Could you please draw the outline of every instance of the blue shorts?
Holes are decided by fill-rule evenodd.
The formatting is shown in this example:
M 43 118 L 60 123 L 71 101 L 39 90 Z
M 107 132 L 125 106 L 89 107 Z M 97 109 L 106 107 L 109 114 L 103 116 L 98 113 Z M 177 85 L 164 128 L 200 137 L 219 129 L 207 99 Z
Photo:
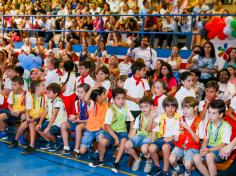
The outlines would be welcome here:
M 173 155 L 178 159 L 176 160 L 180 160 L 183 156 L 184 161 L 187 161 L 192 163 L 193 165 L 193 157 L 194 155 L 199 153 L 199 150 L 193 149 L 193 148 L 186 150 L 184 150 L 178 147 L 174 147 L 174 148 L 171 153 L 171 155 Z
M 6 121 L 8 123 L 21 122 L 22 120 L 22 114 L 21 114 L 18 116 L 17 117 L 12 115 L 11 113 L 7 114 L 8 116 L 8 117 Z M 10 112 L 10 111 L 9 110 L 9 112 Z
M 218 150 L 214 151 L 209 152 L 212 153 L 215 155 L 215 162 L 221 162 L 225 160 L 222 160 L 219 156 L 220 151 Z M 204 162 L 206 159 L 206 157 L 204 156 L 202 158 Z M 208 144 L 207 148 L 213 148 L 213 146 L 209 146 Z
M 98 143 L 98 137 L 102 132 L 102 130 L 94 131 L 89 131 L 86 129 L 84 133 L 83 134 L 83 135 L 81 143 L 81 147 L 84 147 L 89 148 L 92 144 L 92 143 L 95 138 Z
M 70 127 L 69 130 L 71 131 L 75 131 L 78 124 L 79 123 L 74 123 L 71 121 L 68 122 Z
M 12 115 L 11 114 L 10 110 L 6 109 L 0 109 L 0 114 L 6 114 L 8 118 Z
M 52 125 L 50 128 L 49 133 L 52 135 L 56 135 L 60 133 L 60 127 L 56 126 L 57 125 Z M 48 120 L 44 120 L 42 124 L 42 128 L 41 126 L 40 131 L 44 131 L 47 127 L 49 123 L 49 121 Z
M 171 150 L 175 147 L 173 142 L 166 142 L 168 143 L 164 142 L 164 139 L 163 141 L 164 138 L 159 138 L 154 142 L 152 143 L 155 144 L 158 148 L 159 151 L 162 150 L 162 146 L 165 144 L 169 144 L 171 148 Z
M 143 135 L 137 135 L 131 138 L 130 139 L 130 140 L 132 144 L 133 148 L 142 147 L 142 145 L 146 144 L 150 144 L 151 142 L 151 138 L 147 136 Z
M 109 145 L 111 145 L 115 142 L 113 137 L 107 132 L 106 131 L 102 131 L 100 135 L 98 136 L 103 136 L 105 138 L 109 141 Z M 120 139 L 126 138 L 124 139 L 128 139 L 128 135 L 127 132 L 121 132 L 119 133 L 114 131 L 117 136 L 120 142 L 122 140 Z

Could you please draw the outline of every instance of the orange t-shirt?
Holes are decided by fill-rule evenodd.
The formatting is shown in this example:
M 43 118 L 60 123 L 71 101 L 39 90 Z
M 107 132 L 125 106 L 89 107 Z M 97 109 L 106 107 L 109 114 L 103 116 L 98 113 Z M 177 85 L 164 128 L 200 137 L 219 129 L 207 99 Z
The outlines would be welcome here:
M 90 131 L 97 131 L 101 129 L 102 128 L 103 128 L 106 112 L 108 108 L 108 103 L 106 102 L 101 103 L 103 104 L 98 104 L 94 102 L 92 106 L 89 110 L 88 112 L 89 116 L 89 117 L 86 124 L 86 128 Z

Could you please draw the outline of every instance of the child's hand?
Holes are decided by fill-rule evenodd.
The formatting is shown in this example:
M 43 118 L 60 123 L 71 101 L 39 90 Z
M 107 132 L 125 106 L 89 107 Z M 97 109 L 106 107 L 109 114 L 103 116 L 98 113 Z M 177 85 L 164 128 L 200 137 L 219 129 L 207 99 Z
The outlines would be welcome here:
M 93 89 L 94 90 L 102 86 L 101 82 L 95 82 L 95 86 L 94 84 Z
M 41 129 L 42 125 L 41 123 L 40 123 L 36 125 L 36 129 L 38 130 Z
M 181 119 L 180 125 L 182 125 L 185 129 L 189 131 L 190 129 L 190 127 L 185 123 L 187 122 L 185 122 L 182 120 Z
M 48 134 L 50 129 L 50 128 L 47 127 L 44 131 L 44 134 Z
M 69 121 L 73 121 L 75 119 L 75 115 L 69 115 L 69 119 L 68 117 Z
M 233 149 L 233 146 L 229 144 L 229 145 L 226 146 L 221 149 L 220 150 L 219 156 L 223 159 L 227 160 L 231 153 Z
M 157 117 L 158 113 L 157 112 L 157 108 L 153 106 L 151 112 L 151 117 L 152 119 Z
M 138 104 L 139 104 L 140 99 L 138 98 L 136 98 L 134 102 Z
M 204 148 L 200 149 L 200 155 L 203 156 L 207 156 L 205 155 L 209 152 L 208 148 Z

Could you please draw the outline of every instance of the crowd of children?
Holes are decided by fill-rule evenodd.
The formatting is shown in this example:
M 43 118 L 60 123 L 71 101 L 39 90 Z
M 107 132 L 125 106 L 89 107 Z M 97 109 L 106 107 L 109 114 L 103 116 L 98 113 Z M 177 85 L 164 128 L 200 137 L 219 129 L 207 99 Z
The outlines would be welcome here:
M 36 136 L 41 136 L 45 142 L 38 147 L 43 150 L 54 152 L 62 148 L 59 153 L 65 155 L 71 154 L 77 158 L 84 154 L 90 149 L 94 142 L 97 142 L 97 158 L 88 163 L 90 167 L 103 166 L 107 148 L 112 145 L 118 147 L 112 167 L 113 172 L 118 173 L 120 168 L 119 162 L 125 153 L 129 154 L 134 160 L 131 167 L 133 171 L 139 170 L 142 159 L 147 160 L 143 171 L 149 175 L 168 175 L 171 171 L 176 174 L 180 173 L 179 159 L 183 161 L 186 176 L 191 174 L 193 166 L 204 176 L 210 176 L 217 175 L 216 162 L 221 162 L 227 159 L 235 146 L 236 96 L 231 97 L 230 102 L 218 96 L 219 83 L 213 80 L 208 81 L 205 85 L 205 92 L 198 84 L 199 73 L 195 70 L 181 72 L 179 88 L 173 92 L 168 80 L 175 79 L 168 74 L 169 65 L 163 62 L 157 79 L 151 79 L 146 73 L 146 65 L 142 59 L 135 60 L 131 66 L 131 75 L 121 75 L 114 85 L 109 79 L 109 70 L 106 65 L 95 66 L 91 61 L 87 60 L 80 62 L 77 69 L 79 74 L 75 71 L 75 63 L 71 60 L 66 60 L 63 64 L 63 75 L 59 69 L 59 61 L 55 58 L 45 60 L 47 72 L 39 76 L 32 76 L 29 85 L 22 77 L 24 70 L 21 66 L 8 67 L 5 77 L 4 87 L 0 95 L 0 139 L 7 138 L 7 126 L 13 122 L 18 121 L 20 125 L 9 147 L 14 148 L 18 146 L 20 137 L 29 129 L 29 137 L 28 146 L 21 154 L 30 154 L 34 152 L 37 144 Z M 69 142 L 72 132 L 75 133 L 75 145 L 73 150 Z M 62 136 L 63 149 L 57 139 L 58 135 Z M 163 168 L 159 162 L 161 155 L 164 163 Z

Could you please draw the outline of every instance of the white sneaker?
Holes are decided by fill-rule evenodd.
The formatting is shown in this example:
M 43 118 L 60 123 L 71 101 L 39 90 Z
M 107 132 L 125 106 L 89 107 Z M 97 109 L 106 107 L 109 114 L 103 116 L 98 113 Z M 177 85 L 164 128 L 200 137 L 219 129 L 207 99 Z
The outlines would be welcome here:
M 149 173 L 151 171 L 152 165 L 152 160 L 146 160 L 146 163 L 144 167 L 144 171 L 145 173 Z
M 132 167 L 132 171 L 137 171 L 139 168 L 141 162 L 141 158 L 137 159 L 139 160 L 134 160 Z
M 189 173 L 185 172 L 184 175 L 185 176 L 191 176 L 191 172 Z

